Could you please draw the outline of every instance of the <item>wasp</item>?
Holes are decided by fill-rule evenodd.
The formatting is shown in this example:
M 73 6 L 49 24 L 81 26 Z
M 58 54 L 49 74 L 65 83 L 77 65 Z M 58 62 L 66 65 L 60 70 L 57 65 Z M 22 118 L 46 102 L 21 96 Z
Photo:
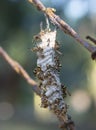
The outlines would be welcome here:
M 43 96 L 42 98 L 41 96 L 41 107 L 46 108 L 48 107 L 48 101 L 46 97 L 47 96 Z
M 57 51 L 60 47 L 58 41 L 55 41 L 55 47 L 54 47 Z
M 44 50 L 42 48 L 37 46 L 38 47 L 35 47 L 31 50 L 35 52 L 36 51 L 42 52 Z
M 72 95 L 70 93 L 64 85 L 61 85 L 61 89 L 63 94 L 62 95 L 64 99 L 67 95 L 67 93 L 70 97 Z

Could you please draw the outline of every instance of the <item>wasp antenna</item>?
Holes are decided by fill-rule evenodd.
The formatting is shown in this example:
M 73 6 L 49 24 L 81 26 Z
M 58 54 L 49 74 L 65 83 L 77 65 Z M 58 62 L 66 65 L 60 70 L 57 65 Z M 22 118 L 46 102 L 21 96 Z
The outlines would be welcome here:
M 30 51 L 32 51 L 32 48 L 28 47 L 27 49 Z
M 36 43 L 35 42 L 35 38 L 32 39 L 32 44 Z

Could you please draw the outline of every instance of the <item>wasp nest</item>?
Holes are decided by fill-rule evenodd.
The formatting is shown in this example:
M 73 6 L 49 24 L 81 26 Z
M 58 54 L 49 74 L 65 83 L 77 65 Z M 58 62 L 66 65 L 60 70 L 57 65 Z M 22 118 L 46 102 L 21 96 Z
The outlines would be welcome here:
M 68 107 L 64 100 L 65 96 L 66 98 L 67 91 L 65 87 L 61 84 L 60 80 L 59 75 L 61 64 L 59 62 L 59 58 L 60 52 L 58 51 L 59 47 L 58 43 L 56 41 L 56 30 L 52 31 L 46 30 L 44 30 L 39 33 L 39 34 L 35 36 L 35 40 L 38 42 L 35 44 L 35 48 L 34 46 L 33 51 L 36 51 L 37 55 L 37 67 L 34 71 L 35 74 L 39 81 L 39 86 L 41 90 L 41 107 L 46 108 L 48 107 L 59 119 L 61 123 L 61 125 L 60 127 L 64 129 L 65 127 L 67 128 L 69 123 L 71 123 L 71 119 L 67 114 L 67 109 Z

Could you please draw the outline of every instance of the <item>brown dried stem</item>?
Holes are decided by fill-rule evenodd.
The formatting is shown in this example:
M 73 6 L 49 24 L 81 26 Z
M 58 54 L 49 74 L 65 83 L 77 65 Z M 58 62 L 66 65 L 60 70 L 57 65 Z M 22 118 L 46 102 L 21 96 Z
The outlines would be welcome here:
M 96 46 L 94 45 L 92 45 L 86 41 L 80 38 L 80 37 L 77 32 L 73 31 L 75 30 L 73 29 L 63 20 L 57 15 L 54 13 L 56 11 L 52 8 L 47 8 L 42 4 L 40 0 L 27 0 L 30 2 L 39 10 L 41 11 L 48 16 L 52 23 L 58 27 L 65 33 L 70 35 L 71 36 L 77 41 L 85 48 L 90 52 L 92 52 L 90 53 L 96 52 Z
M 2 47 L 0 47 L 0 54 L 10 65 L 13 69 L 27 81 L 27 83 L 31 85 L 33 90 L 39 95 L 40 95 L 40 90 L 37 84 L 28 74 L 19 63 L 14 60 L 6 53 Z
M 96 39 L 94 39 L 94 38 L 90 36 L 86 36 L 86 40 L 87 39 L 91 41 L 96 45 Z

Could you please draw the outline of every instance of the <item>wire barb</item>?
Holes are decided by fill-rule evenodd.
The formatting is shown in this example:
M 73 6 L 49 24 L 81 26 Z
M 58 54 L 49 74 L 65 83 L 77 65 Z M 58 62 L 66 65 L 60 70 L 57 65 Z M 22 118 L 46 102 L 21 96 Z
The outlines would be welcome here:
M 86 40 L 87 39 L 91 41 L 96 45 L 96 39 L 95 39 L 90 36 L 86 36 Z
M 50 31 L 50 25 L 48 17 L 46 14 L 44 14 L 46 22 L 46 29 Z

